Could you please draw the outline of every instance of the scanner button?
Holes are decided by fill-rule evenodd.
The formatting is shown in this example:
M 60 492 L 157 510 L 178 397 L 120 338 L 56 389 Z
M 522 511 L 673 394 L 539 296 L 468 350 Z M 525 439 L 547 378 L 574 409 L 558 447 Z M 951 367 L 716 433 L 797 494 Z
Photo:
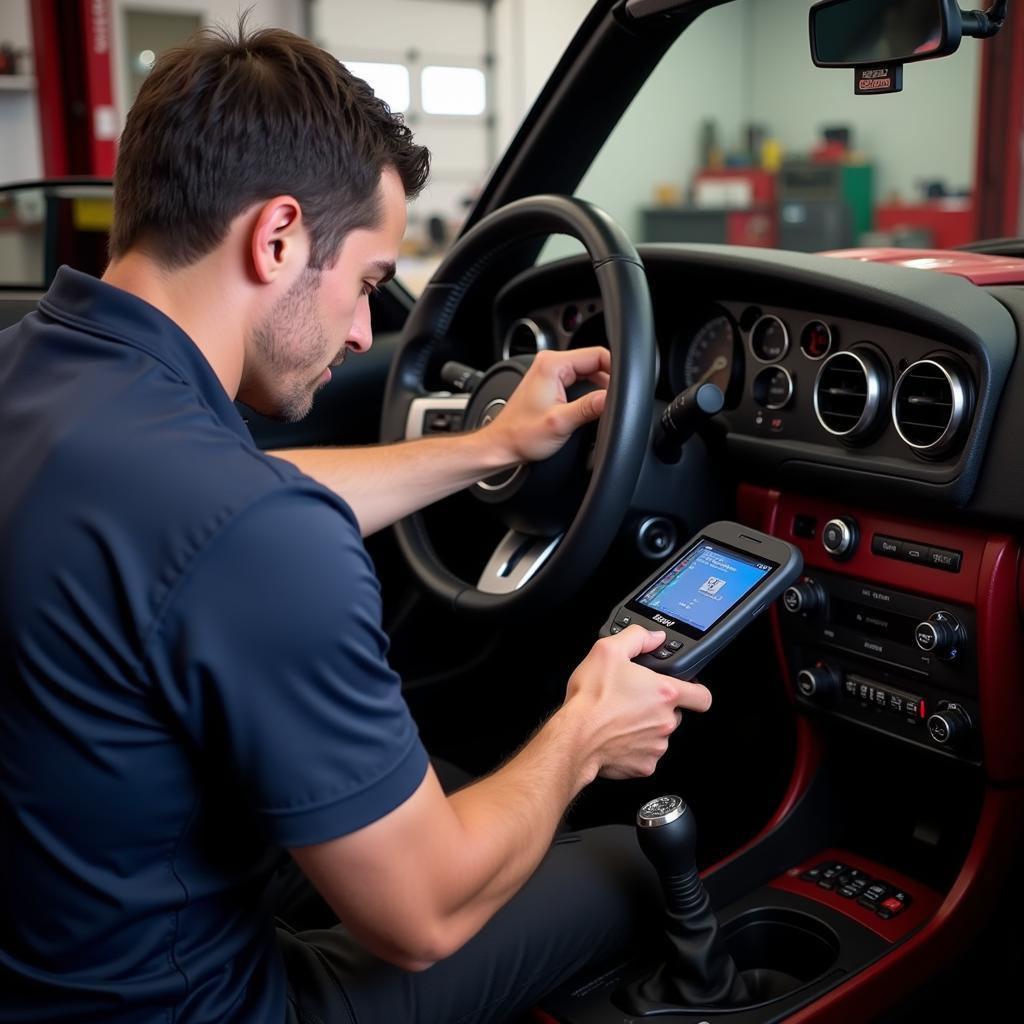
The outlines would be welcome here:
M 677 651 L 682 648 L 684 642 L 677 640 L 669 640 L 664 646 L 668 648 L 673 651 Z
M 663 646 L 654 652 L 654 656 L 660 660 L 665 660 L 673 656 L 675 652 L 666 646 Z
M 616 622 L 611 625 L 609 630 L 609 634 L 612 635 L 616 634 L 622 631 L 624 627 L 620 624 Z

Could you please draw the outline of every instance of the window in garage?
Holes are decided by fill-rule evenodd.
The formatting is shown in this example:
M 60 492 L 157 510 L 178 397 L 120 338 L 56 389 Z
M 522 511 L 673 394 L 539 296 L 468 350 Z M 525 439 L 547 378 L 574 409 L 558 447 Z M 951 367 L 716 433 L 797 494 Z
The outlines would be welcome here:
M 398 277 L 414 294 L 421 289 L 457 232 L 481 188 L 593 0 L 432 0 L 376 0 L 372 6 L 361 0 L 316 0 L 311 7 L 310 36 L 372 85 L 394 110 L 401 110 L 418 140 L 432 151 L 431 182 L 412 207 Z M 405 97 L 377 71 L 385 65 L 403 67 L 408 75 L 408 106 L 397 106 L 390 96 Z

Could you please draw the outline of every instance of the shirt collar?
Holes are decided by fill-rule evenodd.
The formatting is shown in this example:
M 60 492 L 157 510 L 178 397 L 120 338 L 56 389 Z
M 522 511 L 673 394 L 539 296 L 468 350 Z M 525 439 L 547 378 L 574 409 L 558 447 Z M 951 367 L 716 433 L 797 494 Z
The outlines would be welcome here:
M 67 266 L 61 266 L 44 298 L 40 302 L 40 309 L 48 315 L 71 326 L 114 340 L 146 353 L 166 366 L 199 394 L 224 425 L 251 443 L 251 436 L 241 416 L 205 357 L 192 340 L 175 322 L 155 307 L 135 295 Z

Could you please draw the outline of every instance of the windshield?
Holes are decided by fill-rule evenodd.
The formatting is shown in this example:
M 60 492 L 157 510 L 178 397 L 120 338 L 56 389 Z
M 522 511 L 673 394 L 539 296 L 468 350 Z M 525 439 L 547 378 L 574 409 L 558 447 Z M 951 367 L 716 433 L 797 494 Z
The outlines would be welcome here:
M 737 0 L 704 13 L 684 32 L 643 87 L 583 180 L 576 194 L 606 208 L 638 242 L 711 242 L 810 251 L 843 249 L 851 246 L 954 247 L 994 234 L 1019 233 L 980 227 L 976 183 L 982 47 L 993 43 L 966 38 L 951 57 L 906 65 L 901 94 L 855 96 L 852 69 L 826 70 L 812 65 L 808 40 L 808 0 Z M 548 244 L 544 259 L 576 251 L 567 239 Z

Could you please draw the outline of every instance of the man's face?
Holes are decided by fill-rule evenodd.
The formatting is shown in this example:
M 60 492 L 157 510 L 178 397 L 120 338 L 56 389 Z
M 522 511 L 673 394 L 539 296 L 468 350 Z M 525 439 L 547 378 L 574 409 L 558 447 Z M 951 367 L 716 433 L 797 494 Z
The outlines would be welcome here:
M 352 230 L 346 237 L 335 265 L 319 271 L 307 268 L 254 329 L 247 340 L 246 366 L 238 397 L 263 414 L 294 423 L 309 413 L 315 392 L 331 380 L 331 368 L 340 365 L 349 349 L 363 353 L 373 344 L 368 299 L 373 289 L 392 276 L 406 222 L 405 194 L 398 174 L 387 167 L 380 178 L 381 216 L 378 227 Z

